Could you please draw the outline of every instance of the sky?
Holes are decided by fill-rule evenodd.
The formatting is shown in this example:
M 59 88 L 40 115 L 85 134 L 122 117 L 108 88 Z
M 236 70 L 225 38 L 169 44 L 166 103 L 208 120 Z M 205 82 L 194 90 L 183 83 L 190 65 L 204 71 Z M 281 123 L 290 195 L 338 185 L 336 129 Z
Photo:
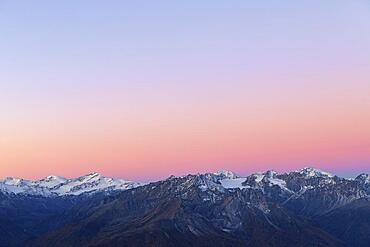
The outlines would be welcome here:
M 368 0 L 247 1 L 243 0 L 221 1 L 108 1 L 81 0 L 51 1 L 26 1 L 0 0 L 0 177 L 14 176 L 34 179 L 53 174 L 74 178 L 94 171 L 109 176 L 144 181 L 191 173 L 216 171 L 222 169 L 234 171 L 242 175 L 272 169 L 281 172 L 312 166 L 343 176 L 350 176 L 370 171 L 370 4 Z

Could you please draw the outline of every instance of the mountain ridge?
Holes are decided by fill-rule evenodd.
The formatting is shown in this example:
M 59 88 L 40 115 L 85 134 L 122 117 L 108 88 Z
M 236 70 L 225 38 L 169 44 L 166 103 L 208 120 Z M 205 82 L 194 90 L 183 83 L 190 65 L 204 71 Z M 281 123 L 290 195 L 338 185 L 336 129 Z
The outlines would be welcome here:
M 58 196 L 90 194 L 101 192 L 125 190 L 134 188 L 145 185 L 146 183 L 135 182 L 123 179 L 106 177 L 96 172 L 94 172 L 75 178 L 66 178 L 61 176 L 51 175 L 38 180 L 30 180 L 14 177 L 10 177 L 0 180 L 0 191 L 6 193 L 43 196 L 47 197 Z M 254 183 L 260 183 L 264 178 L 264 182 L 268 182 L 283 187 L 286 182 L 276 177 L 293 174 L 300 174 L 307 178 L 322 177 L 330 178 L 337 177 L 327 172 L 311 167 L 305 167 L 302 169 L 283 173 L 279 173 L 272 170 L 261 172 L 253 173 L 247 176 L 241 176 L 231 171 L 225 170 L 220 170 L 216 172 L 199 174 L 200 175 L 210 174 L 216 176 L 221 184 L 226 189 L 238 188 L 242 189 L 248 187 L 247 182 L 252 181 L 251 177 L 255 177 Z M 370 183 L 370 175 L 363 173 L 353 179 L 362 183 L 366 186 Z
M 79 177 L 70 179 L 59 176 L 51 175 L 38 180 L 29 180 L 18 178 L 8 177 L 0 181 L 0 191 L 7 193 L 29 195 L 35 195 L 47 197 L 59 196 L 74 195 L 76 196 L 87 193 L 94 193 L 103 191 L 122 190 L 133 188 L 142 185 L 138 183 L 122 179 L 118 179 L 106 177 L 98 173 L 94 172 Z
M 48 246 L 87 246 L 211 246 L 250 246 L 255 247 L 278 246 L 330 246 L 337 247 L 341 246 L 364 247 L 370 245 L 370 193 L 368 179 L 368 174 L 361 174 L 354 179 L 343 178 L 312 168 L 305 168 L 300 170 L 280 174 L 272 170 L 251 174 L 244 177 L 228 171 L 222 171 L 214 173 L 192 174 L 177 177 L 171 176 L 167 179 L 129 187 L 115 187 L 116 179 L 107 178 L 97 173 L 93 173 L 74 179 L 68 179 L 55 176 L 50 176 L 37 181 L 37 186 L 54 190 L 67 186 L 72 193 L 58 196 L 46 194 L 8 193 L 0 191 L 0 233 L 0 247 L 35 246 L 39 247 Z M 7 179 L 6 183 L 10 185 L 29 186 L 28 182 L 20 179 Z

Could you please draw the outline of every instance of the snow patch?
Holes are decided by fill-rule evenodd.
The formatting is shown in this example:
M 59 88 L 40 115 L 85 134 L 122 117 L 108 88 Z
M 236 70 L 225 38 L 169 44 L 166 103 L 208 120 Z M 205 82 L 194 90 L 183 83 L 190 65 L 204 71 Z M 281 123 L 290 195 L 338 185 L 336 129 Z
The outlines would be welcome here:
M 239 178 L 231 179 L 227 178 L 229 179 L 224 179 L 220 180 L 221 185 L 225 188 L 228 189 L 235 188 L 239 188 L 241 189 L 251 187 L 249 186 L 245 186 L 241 184 L 244 182 L 245 182 L 246 178 Z
M 84 193 L 92 193 L 101 191 L 118 190 L 124 190 L 134 188 L 140 186 L 141 184 L 121 179 L 108 178 L 96 173 L 92 173 L 75 179 L 68 179 L 57 176 L 49 176 L 43 179 L 34 181 L 15 178 L 7 178 L 0 181 L 0 190 L 6 193 L 35 195 L 46 196 L 80 195 Z

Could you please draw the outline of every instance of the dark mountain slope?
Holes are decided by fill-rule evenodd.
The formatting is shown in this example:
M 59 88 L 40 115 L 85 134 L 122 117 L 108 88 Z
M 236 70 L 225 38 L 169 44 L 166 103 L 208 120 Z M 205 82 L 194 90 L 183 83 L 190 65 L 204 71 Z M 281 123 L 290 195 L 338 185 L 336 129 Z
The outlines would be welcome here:
M 175 178 L 123 192 L 118 196 L 100 201 L 88 202 L 69 213 L 70 217 L 69 222 L 65 226 L 42 237 L 35 241 L 32 246 L 262 246 L 345 246 L 341 242 L 318 228 L 311 226 L 309 222 L 305 221 L 282 208 L 265 200 L 260 192 L 252 190 L 245 193 L 239 190 L 233 191 L 224 190 L 205 175 Z M 249 199 L 251 196 L 256 199 L 251 203 Z
M 370 199 L 368 198 L 366 199 L 362 199 L 356 200 L 347 205 L 334 210 L 322 216 L 314 219 L 318 226 L 347 243 L 350 246 L 367 247 L 370 243 Z
M 176 177 L 126 190 L 112 190 L 68 196 L 39 195 L 29 194 L 0 193 L 0 247 L 49 246 L 131 246 L 252 246 L 260 247 L 269 246 L 344 246 L 357 247 L 370 246 L 370 220 L 369 178 L 368 174 L 362 174 L 355 179 L 343 179 L 310 167 L 299 171 L 282 174 L 271 171 L 253 174 L 247 177 L 240 177 L 230 172 L 222 172 L 214 174 L 201 174 Z
M 57 222 L 51 220 L 54 216 L 58 215 L 74 205 L 79 200 L 76 198 L 48 198 L 36 196 L 19 196 L 0 193 L 0 246 L 2 247 L 21 246 L 26 241 L 52 229 L 57 226 Z

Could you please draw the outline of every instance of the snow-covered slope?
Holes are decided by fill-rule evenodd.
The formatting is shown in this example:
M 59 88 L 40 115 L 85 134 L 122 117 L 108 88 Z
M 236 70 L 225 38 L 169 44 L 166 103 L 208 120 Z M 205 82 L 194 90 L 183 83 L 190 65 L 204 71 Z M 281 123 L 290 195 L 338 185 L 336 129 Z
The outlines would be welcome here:
M 279 193 L 292 196 L 299 197 L 305 194 L 315 193 L 318 191 L 326 191 L 331 192 L 335 191 L 336 195 L 340 198 L 347 197 L 351 200 L 364 197 L 368 197 L 370 192 L 370 176 L 367 174 L 361 174 L 355 179 L 349 179 L 341 178 L 315 168 L 307 167 L 300 170 L 287 173 L 282 173 L 280 174 L 274 171 L 269 171 L 261 173 L 255 173 L 245 177 L 239 176 L 218 176 L 218 182 L 226 189 L 250 189 L 259 190 L 265 193 L 274 189 L 278 189 Z M 224 170 L 223 174 L 233 174 L 230 172 L 225 172 Z
M 321 170 L 314 168 L 310 167 L 306 167 L 299 171 L 295 171 L 307 177 L 333 177 L 333 175 L 327 172 L 325 172 Z
M 213 174 L 221 178 L 230 179 L 235 179 L 239 177 L 238 175 L 233 172 L 225 170 L 221 170 Z
M 286 190 L 286 182 L 283 180 L 277 177 L 278 173 L 272 170 L 262 173 L 255 173 L 245 177 L 241 177 L 239 176 L 235 177 L 231 177 L 231 176 L 220 179 L 219 181 L 224 187 L 228 189 L 237 188 L 241 189 L 248 188 L 261 188 L 265 185 L 274 186 L 272 185 L 277 185 L 282 188 Z
M 218 191 L 222 193 L 228 190 L 240 189 L 241 190 L 257 190 L 263 193 L 277 193 L 286 196 L 293 196 L 298 197 L 316 190 L 324 190 L 326 187 L 328 191 L 336 190 L 345 192 L 348 188 L 357 184 L 359 189 L 355 185 L 352 199 L 365 196 L 363 190 L 370 192 L 370 179 L 368 174 L 361 174 L 355 180 L 340 178 L 320 170 L 312 168 L 304 168 L 304 169 L 287 173 L 280 174 L 274 171 L 269 171 L 252 174 L 248 176 L 240 176 L 230 171 L 223 170 L 215 173 L 210 173 L 179 177 L 182 178 L 188 177 L 190 179 L 185 185 L 194 183 L 195 180 L 199 189 L 205 192 L 210 191 Z M 124 180 L 105 177 L 97 173 L 93 173 L 73 179 L 69 179 L 57 176 L 49 176 L 43 179 L 34 181 L 17 178 L 7 178 L 0 181 L 0 191 L 7 193 L 45 196 L 49 197 L 54 196 L 77 195 L 118 190 L 125 190 L 135 188 L 144 184 Z M 177 178 L 173 176 L 168 179 Z
M 73 179 L 69 179 L 57 176 L 49 176 L 43 179 L 34 181 L 17 178 L 7 178 L 3 180 L 0 180 L 0 191 L 7 193 L 32 195 L 49 196 L 79 195 L 86 193 L 91 193 L 103 191 L 124 190 L 134 188 L 140 186 L 141 184 L 121 179 L 108 178 L 96 173 L 92 173 L 87 175 Z
M 368 174 L 362 173 L 364 174 L 359 174 L 361 175 L 357 176 L 355 180 L 356 180 L 364 184 L 370 184 L 370 175 Z

